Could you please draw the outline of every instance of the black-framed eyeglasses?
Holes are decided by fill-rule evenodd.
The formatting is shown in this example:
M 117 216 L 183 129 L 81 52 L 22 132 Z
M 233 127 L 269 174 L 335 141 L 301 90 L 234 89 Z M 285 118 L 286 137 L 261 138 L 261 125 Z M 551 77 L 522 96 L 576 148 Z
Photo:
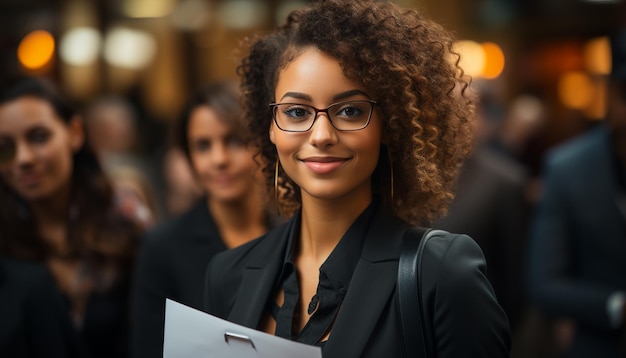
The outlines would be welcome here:
M 274 121 L 278 128 L 284 131 L 291 132 L 305 132 L 310 130 L 313 126 L 320 113 L 326 113 L 330 121 L 334 128 L 340 131 L 355 131 L 363 129 L 369 125 L 376 101 L 368 100 L 357 100 L 334 103 L 324 109 L 318 109 L 309 105 L 298 103 L 274 103 L 270 104 Z

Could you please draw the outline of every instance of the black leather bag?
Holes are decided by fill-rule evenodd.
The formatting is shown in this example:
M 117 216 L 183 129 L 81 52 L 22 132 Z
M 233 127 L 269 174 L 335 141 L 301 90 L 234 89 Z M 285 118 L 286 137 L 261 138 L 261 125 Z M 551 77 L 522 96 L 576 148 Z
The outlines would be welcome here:
M 430 338 L 432 334 L 428 330 L 429 326 L 424 319 L 425 315 L 420 273 L 423 251 L 430 238 L 439 231 L 420 227 L 411 227 L 404 235 L 399 261 L 397 282 L 398 300 L 402 330 L 402 337 L 406 357 L 418 357 L 435 358 L 434 345 Z

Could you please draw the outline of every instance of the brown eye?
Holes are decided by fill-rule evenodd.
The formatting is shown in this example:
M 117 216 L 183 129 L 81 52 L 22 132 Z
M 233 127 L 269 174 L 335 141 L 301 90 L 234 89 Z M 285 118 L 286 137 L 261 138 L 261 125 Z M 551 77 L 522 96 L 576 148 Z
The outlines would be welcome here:
M 193 146 L 196 151 L 205 151 L 210 149 L 211 145 L 211 141 L 206 139 L 197 139 L 194 144 Z
M 33 143 L 37 143 L 39 144 L 47 142 L 47 141 L 50 137 L 50 132 L 47 130 L 41 128 L 37 128 L 29 132 L 27 137 L 29 142 Z
M 9 162 L 13 160 L 16 154 L 16 146 L 14 141 L 5 139 L 0 139 L 0 164 L 8 163 Z
M 244 143 L 242 139 L 242 138 L 236 136 L 232 136 L 228 138 L 227 137 L 226 143 L 229 148 L 237 149 L 242 148 L 246 145 Z

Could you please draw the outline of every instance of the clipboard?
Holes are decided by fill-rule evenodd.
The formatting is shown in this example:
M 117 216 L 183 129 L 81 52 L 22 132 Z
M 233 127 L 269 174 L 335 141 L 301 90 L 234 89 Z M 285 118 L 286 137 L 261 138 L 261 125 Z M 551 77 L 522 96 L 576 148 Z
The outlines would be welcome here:
M 239 325 L 233 323 L 187 306 L 166 298 L 163 358 L 232 358 L 322 358 L 321 348 L 292 341 Z

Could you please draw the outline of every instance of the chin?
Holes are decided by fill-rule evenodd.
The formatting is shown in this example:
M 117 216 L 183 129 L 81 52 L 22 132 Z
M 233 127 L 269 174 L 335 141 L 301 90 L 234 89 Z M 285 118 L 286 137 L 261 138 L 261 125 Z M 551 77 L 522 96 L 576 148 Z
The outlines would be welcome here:
M 41 188 L 37 188 L 35 189 L 28 189 L 17 191 L 18 196 L 29 202 L 43 200 L 47 198 L 52 196 L 52 193 L 48 193 L 50 192 Z
M 242 201 L 245 199 L 245 195 L 238 191 L 237 192 L 223 193 L 210 195 L 211 199 L 215 201 L 227 204 L 237 203 Z
M 324 189 L 316 190 L 309 190 L 301 189 L 303 190 L 311 197 L 318 199 L 331 200 L 338 199 L 344 196 L 346 193 L 342 191 L 334 190 L 329 190 L 329 188 L 322 188 Z

